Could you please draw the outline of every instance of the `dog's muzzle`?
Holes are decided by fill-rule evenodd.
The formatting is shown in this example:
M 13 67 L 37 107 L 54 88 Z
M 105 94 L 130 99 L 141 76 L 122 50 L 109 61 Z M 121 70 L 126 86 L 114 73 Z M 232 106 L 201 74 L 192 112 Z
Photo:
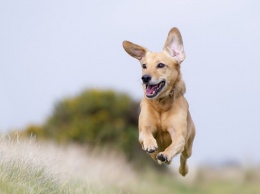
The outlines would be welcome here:
M 164 87 L 166 82 L 165 81 L 165 80 L 162 81 L 156 84 L 152 83 L 154 84 L 149 83 L 151 82 L 152 78 L 149 74 L 146 74 L 141 77 L 141 78 L 143 82 L 143 83 L 145 86 L 145 93 L 147 98 L 153 98 L 157 96 L 162 90 Z

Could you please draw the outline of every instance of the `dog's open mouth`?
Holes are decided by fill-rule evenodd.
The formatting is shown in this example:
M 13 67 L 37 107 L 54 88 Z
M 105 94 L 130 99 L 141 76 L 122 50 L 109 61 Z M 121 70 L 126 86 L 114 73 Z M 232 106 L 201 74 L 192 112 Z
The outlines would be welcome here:
M 160 83 L 154 85 L 146 84 L 146 92 L 145 90 L 146 94 L 146 97 L 151 98 L 152 98 L 158 95 L 161 91 L 165 85 L 165 81 L 163 81 L 159 82 Z

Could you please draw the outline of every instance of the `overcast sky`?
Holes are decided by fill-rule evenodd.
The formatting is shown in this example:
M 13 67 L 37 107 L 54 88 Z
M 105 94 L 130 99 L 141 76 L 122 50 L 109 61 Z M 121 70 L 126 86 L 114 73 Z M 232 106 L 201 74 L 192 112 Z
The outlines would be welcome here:
M 20 1 L 0 1 L 0 129 L 4 131 L 16 128 L 23 128 L 31 123 L 41 124 L 52 111 L 55 103 L 64 97 L 78 94 L 85 88 L 109 88 L 126 92 L 134 98 L 140 100 L 142 96 L 141 81 L 141 70 L 138 62 L 125 53 L 122 47 L 122 41 L 127 40 L 144 46 L 153 51 L 160 51 L 171 27 L 177 26 L 182 34 L 187 59 L 182 63 L 182 74 L 187 86 L 186 96 L 189 102 L 192 116 L 197 129 L 197 136 L 194 143 L 194 152 L 192 160 L 196 162 L 233 160 L 260 162 L 260 65 L 260 0 L 237 0 L 199 1 L 189 0 L 185 1 L 163 0 L 130 0 L 91 1 L 81 0 L 30 0 Z

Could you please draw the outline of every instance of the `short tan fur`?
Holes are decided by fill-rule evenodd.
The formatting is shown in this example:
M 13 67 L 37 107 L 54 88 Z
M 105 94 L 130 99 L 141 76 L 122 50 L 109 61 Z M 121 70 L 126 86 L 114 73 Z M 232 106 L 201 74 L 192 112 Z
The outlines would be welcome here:
M 150 156 L 160 164 L 165 163 L 169 164 L 175 155 L 181 153 L 180 158 L 180 164 L 179 171 L 181 175 L 185 176 L 188 172 L 188 168 L 186 162 L 192 153 L 192 146 L 195 135 L 195 127 L 190 114 L 188 103 L 184 96 L 186 90 L 185 83 L 183 82 L 180 69 L 182 61 L 185 59 L 185 55 L 182 38 L 179 30 L 175 27 L 170 30 L 162 52 L 152 52 L 144 47 L 134 44 L 128 41 L 123 41 L 123 46 L 126 52 L 131 56 L 139 60 L 142 68 L 142 74 L 144 97 L 141 102 L 141 111 L 139 117 L 139 141 L 143 149 L 150 154 Z

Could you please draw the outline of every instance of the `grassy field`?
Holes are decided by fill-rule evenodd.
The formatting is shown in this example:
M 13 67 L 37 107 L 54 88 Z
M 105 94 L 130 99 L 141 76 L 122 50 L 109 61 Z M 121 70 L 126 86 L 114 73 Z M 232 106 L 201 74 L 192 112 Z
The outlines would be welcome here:
M 181 194 L 260 194 L 259 177 L 260 173 L 258 168 L 250 169 L 252 168 L 243 169 L 238 167 L 221 169 L 205 168 L 193 168 L 187 177 L 183 178 L 174 171 L 167 174 L 163 174 L 147 169 L 141 172 L 136 170 L 125 160 L 124 156 L 110 150 L 90 150 L 85 147 L 81 147 L 76 145 L 60 146 L 50 142 L 38 143 L 33 139 L 25 141 L 5 135 L 1 135 L 0 140 L 0 193 L 3 194 L 64 194 L 70 193 L 81 194 L 116 194 L 142 194 L 146 193 L 153 194 L 166 194 L 170 193 Z

